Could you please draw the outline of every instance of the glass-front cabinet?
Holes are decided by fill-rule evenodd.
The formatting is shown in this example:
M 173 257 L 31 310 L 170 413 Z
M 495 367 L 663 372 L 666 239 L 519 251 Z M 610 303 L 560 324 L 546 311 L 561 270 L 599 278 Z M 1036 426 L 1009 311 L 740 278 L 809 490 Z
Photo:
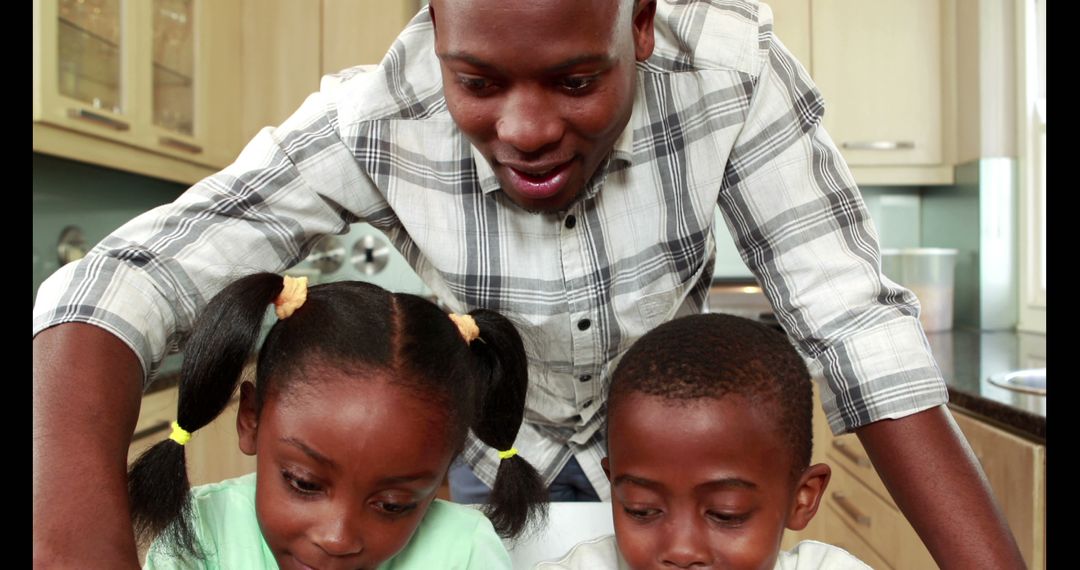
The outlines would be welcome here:
M 239 2 L 230 0 L 34 0 L 34 122 L 141 148 L 157 154 L 212 167 L 228 165 L 239 149 L 236 104 L 239 88 Z

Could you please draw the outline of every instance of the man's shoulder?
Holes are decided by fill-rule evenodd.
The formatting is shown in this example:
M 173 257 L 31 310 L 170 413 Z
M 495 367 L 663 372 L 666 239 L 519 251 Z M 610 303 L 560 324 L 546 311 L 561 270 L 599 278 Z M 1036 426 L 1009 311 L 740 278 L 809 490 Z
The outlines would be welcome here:
M 712 1 L 702 0 L 687 2 L 658 2 L 655 27 L 656 47 L 647 65 L 661 71 L 680 72 L 690 71 L 731 70 L 757 75 L 761 67 L 761 52 L 767 48 L 768 39 L 764 34 L 772 28 L 772 12 L 768 5 L 755 0 Z

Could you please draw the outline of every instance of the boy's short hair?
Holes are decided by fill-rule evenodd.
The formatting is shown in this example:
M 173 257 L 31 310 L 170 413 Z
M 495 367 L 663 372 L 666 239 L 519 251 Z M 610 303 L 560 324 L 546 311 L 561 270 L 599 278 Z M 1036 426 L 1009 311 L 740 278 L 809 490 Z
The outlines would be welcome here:
M 731 394 L 739 395 L 757 406 L 772 407 L 779 435 L 788 443 L 793 461 L 792 469 L 797 472 L 809 465 L 812 451 L 812 386 L 807 366 L 784 334 L 755 321 L 727 314 L 704 314 L 684 317 L 663 324 L 644 335 L 625 354 L 613 375 L 608 398 L 608 417 L 612 416 L 622 397 L 635 392 L 679 402 L 710 398 L 719 399 Z

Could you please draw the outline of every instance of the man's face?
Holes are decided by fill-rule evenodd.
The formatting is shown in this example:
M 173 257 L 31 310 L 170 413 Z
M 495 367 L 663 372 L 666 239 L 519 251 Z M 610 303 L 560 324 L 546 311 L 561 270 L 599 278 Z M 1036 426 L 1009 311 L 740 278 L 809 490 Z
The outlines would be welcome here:
M 612 484 L 613 521 L 619 551 L 633 570 L 680 568 L 742 570 L 770 570 L 774 567 L 785 527 L 801 530 L 814 514 L 830 472 L 825 465 L 810 466 L 796 482 L 791 475 L 792 452 L 776 427 L 772 408 L 756 406 L 740 396 L 729 395 L 720 399 L 704 398 L 691 402 L 672 402 L 660 397 L 635 393 L 624 396 L 612 410 L 608 428 L 608 458 L 602 462 Z
M 601 0 L 441 0 L 432 4 L 436 33 L 436 52 L 440 59 L 445 96 L 450 114 L 460 129 L 491 165 L 504 191 L 515 203 L 532 212 L 557 212 L 570 206 L 602 163 L 629 121 L 633 105 L 636 61 L 644 61 L 652 53 L 654 1 Z

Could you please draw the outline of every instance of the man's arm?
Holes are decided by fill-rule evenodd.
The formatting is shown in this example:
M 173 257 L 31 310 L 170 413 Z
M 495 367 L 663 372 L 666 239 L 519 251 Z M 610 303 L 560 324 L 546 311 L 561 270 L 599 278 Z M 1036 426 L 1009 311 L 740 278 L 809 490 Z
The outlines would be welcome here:
M 985 476 L 968 444 L 945 406 L 940 406 L 899 419 L 878 421 L 857 429 L 856 433 L 893 498 L 941 568 L 1013 569 L 1025 567 L 1019 548 L 990 492 Z
M 97 326 L 69 322 L 43 331 L 33 339 L 33 555 L 35 568 L 92 568 L 111 569 L 138 568 L 137 553 L 128 509 L 126 477 L 127 451 L 137 421 L 144 373 L 134 353 L 118 338 Z

